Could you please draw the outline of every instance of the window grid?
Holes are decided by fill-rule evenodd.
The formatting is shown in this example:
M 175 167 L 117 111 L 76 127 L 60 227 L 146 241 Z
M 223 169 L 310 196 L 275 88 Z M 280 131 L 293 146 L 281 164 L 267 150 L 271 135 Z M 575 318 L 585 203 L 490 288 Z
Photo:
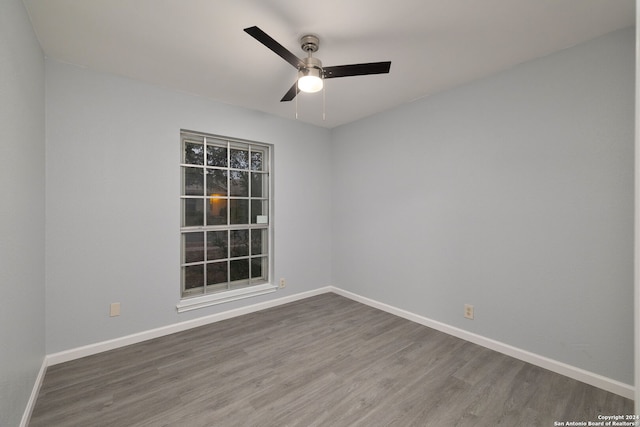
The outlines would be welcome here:
M 270 149 L 268 145 L 184 131 L 181 134 L 182 157 L 180 166 L 182 179 L 181 190 L 182 217 L 181 222 L 182 245 L 181 258 L 182 294 L 183 298 L 241 288 L 268 282 L 269 277 L 270 217 Z M 216 247 L 225 257 L 210 254 Z M 223 247 L 213 236 L 223 237 Z M 219 220 L 224 211 L 224 221 Z

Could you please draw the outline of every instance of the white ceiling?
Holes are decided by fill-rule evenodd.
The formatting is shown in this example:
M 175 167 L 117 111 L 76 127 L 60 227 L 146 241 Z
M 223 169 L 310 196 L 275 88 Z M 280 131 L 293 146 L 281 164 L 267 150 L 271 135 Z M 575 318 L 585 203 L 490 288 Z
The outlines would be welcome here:
M 297 42 L 302 35 L 310 33 L 320 36 L 320 50 L 315 54 L 326 66 L 392 60 L 390 74 L 338 78 L 326 81 L 326 121 L 322 117 L 322 94 L 299 94 L 297 107 L 300 121 L 331 128 L 470 81 L 633 24 L 635 15 L 634 0 L 398 0 L 394 1 L 346 0 L 301 1 L 296 0 L 23 0 L 45 53 L 48 57 L 102 71 L 149 82 L 157 85 L 288 118 L 295 119 L 296 102 L 280 103 L 280 99 L 295 81 L 297 70 L 242 30 L 255 24 L 299 57 L 305 57 Z

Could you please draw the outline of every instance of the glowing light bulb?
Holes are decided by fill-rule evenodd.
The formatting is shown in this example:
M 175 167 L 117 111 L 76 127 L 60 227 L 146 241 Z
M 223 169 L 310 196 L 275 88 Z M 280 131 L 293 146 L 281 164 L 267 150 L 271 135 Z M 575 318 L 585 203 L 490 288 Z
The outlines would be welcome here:
M 307 68 L 299 71 L 298 87 L 300 91 L 310 93 L 314 93 L 322 90 L 323 86 L 323 80 L 320 76 L 321 70 L 317 68 Z

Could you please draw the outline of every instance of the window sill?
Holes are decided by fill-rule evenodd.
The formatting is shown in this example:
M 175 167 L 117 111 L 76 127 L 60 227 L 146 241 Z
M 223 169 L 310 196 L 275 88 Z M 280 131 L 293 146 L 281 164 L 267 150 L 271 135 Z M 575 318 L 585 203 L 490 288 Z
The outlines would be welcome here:
M 274 292 L 278 289 L 277 285 L 267 284 L 258 285 L 234 290 L 216 293 L 202 296 L 183 299 L 176 305 L 178 313 L 189 311 L 206 307 L 252 297 Z

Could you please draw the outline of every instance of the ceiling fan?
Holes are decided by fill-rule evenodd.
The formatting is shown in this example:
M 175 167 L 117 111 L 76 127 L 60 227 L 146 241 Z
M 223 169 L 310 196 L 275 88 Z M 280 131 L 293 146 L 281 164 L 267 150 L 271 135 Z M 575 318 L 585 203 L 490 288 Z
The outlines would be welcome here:
M 299 91 L 312 93 L 319 91 L 323 88 L 323 80 L 331 78 L 389 73 L 391 61 L 323 67 L 320 60 L 311 55 L 319 49 L 319 38 L 314 35 L 305 35 L 300 40 L 302 50 L 308 54 L 306 58 L 300 59 L 258 27 L 254 25 L 243 30 L 293 66 L 298 70 L 298 79 L 282 98 L 281 102 L 294 100 Z

